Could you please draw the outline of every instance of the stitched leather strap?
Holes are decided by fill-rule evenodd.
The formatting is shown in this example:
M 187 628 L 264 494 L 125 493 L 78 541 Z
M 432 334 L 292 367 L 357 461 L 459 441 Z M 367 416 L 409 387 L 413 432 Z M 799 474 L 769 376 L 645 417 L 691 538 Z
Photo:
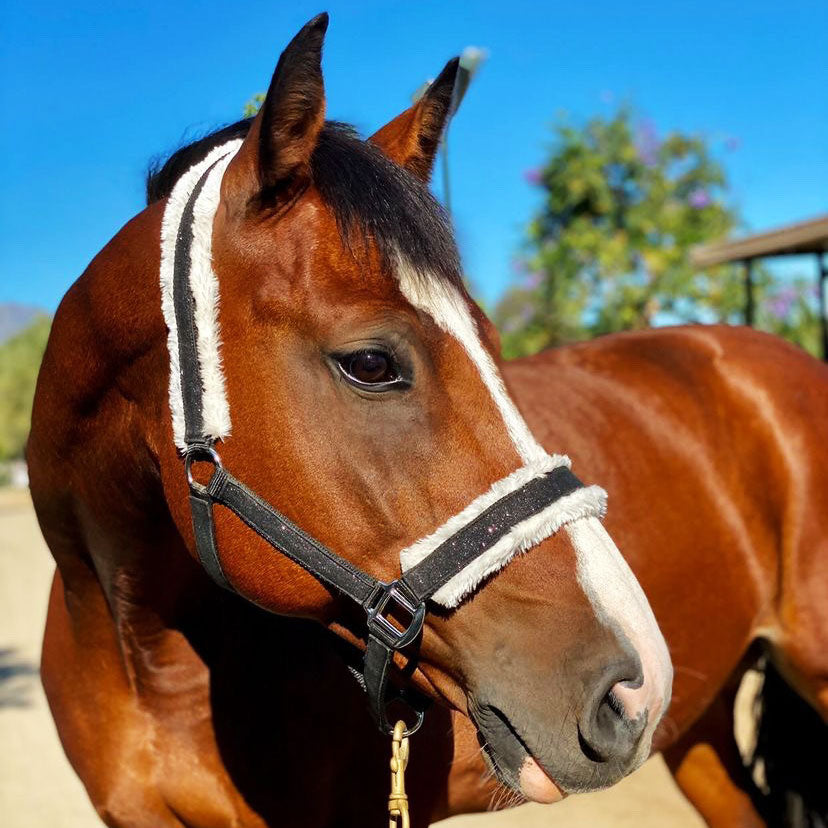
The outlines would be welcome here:
M 417 720 L 408 726 L 408 732 L 415 732 L 422 723 L 427 708 L 430 704 L 430 700 L 418 693 L 389 687 L 389 678 L 393 663 L 393 650 L 373 635 L 369 635 L 363 665 L 363 677 L 368 697 L 370 712 L 382 731 L 387 733 L 393 731 L 393 724 L 388 718 L 386 712 L 389 703 L 395 699 L 401 700 L 416 713 Z
M 366 602 L 380 581 L 361 571 L 299 528 L 295 524 L 222 468 L 217 468 L 205 491 L 211 499 L 233 511 L 239 518 L 272 546 L 322 581 L 362 605 Z
M 496 544 L 518 524 L 536 514 L 546 506 L 583 485 L 569 469 L 563 466 L 555 469 L 503 497 L 454 534 L 422 561 L 393 583 L 406 590 L 417 605 L 424 602 L 469 564 Z M 363 572 L 306 533 L 285 516 L 222 468 L 217 468 L 205 491 L 205 496 L 228 508 L 272 546 L 327 584 L 364 606 L 378 586 L 390 586 Z
M 190 285 L 191 251 L 193 236 L 193 223 L 195 203 L 202 191 L 208 176 L 216 164 L 212 164 L 202 175 L 190 195 L 183 211 L 176 238 L 173 268 L 173 303 L 178 337 L 179 369 L 185 424 L 185 440 L 188 445 L 204 442 L 202 407 L 202 383 L 197 344 L 197 327 L 195 317 L 195 302 Z

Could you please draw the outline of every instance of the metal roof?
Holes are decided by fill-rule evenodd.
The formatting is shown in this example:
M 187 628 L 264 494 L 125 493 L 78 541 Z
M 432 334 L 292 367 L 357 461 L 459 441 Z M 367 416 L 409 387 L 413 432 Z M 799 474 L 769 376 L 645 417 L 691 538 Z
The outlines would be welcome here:
M 804 222 L 800 222 L 737 240 L 719 242 L 697 247 L 691 251 L 691 262 L 698 267 L 706 267 L 736 261 L 741 261 L 764 257 L 812 253 L 816 254 L 828 252 L 828 214 Z

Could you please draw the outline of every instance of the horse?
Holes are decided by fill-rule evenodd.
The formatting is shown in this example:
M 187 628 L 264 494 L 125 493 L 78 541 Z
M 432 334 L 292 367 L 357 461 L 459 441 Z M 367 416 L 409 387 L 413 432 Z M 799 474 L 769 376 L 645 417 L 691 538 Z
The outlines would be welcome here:
M 379 669 L 380 703 L 405 607 L 418 619 L 414 652 L 396 654 L 403 684 L 474 718 L 495 774 L 509 788 L 539 802 L 612 784 L 643 762 L 668 701 L 672 674 L 666 646 L 642 590 L 599 520 L 605 493 L 574 478 L 563 455 L 548 455 L 532 435 L 497 374 L 495 332 L 463 288 L 458 253 L 449 226 L 426 184 L 451 103 L 459 60 L 451 60 L 421 100 L 365 142 L 344 126 L 325 122 L 321 54 L 327 15 L 309 21 L 281 54 L 259 115 L 177 154 L 150 184 L 156 199 L 101 251 L 60 303 L 39 375 L 28 452 L 33 502 L 58 568 L 49 605 L 42 660 L 43 685 L 67 755 L 106 824 L 117 825 L 359 825 L 383 808 L 385 735 L 371 733 L 360 688 L 332 636 L 366 653 L 365 686 Z M 481 551 L 421 595 L 432 599 L 415 608 L 404 600 L 433 553 L 474 541 Z M 450 744 L 442 737 L 444 762 L 411 765 L 410 782 L 422 804 L 418 825 L 435 813 Z M 198 478 L 221 446 L 221 480 L 252 501 L 257 515 L 203 506 L 218 477 Z M 430 715 L 425 733 L 449 732 L 448 712 Z M 570 488 L 539 504 L 532 499 L 562 479 Z M 293 545 L 270 544 L 258 514 Z M 376 640 L 387 648 L 384 665 L 369 661 Z M 308 550 L 325 565 L 295 565 Z M 451 548 L 437 563 L 456 565 Z
M 601 481 L 609 493 L 608 534 L 593 510 L 521 540 L 492 569 L 461 572 L 462 590 L 430 603 L 414 653 L 396 654 L 397 680 L 435 701 L 417 735 L 408 774 L 415 824 L 486 807 L 494 791 L 543 802 L 610 785 L 640 765 L 653 749 L 664 751 L 680 785 L 712 825 L 760 824 L 759 807 L 736 772 L 726 730 L 728 693 L 761 642 L 781 682 L 783 704 L 803 696 L 824 718 L 826 709 L 825 617 L 818 579 L 826 573 L 824 475 L 815 450 L 826 441 L 825 367 L 777 340 L 737 329 L 682 329 L 611 337 L 508 364 L 499 359 L 497 332 L 463 287 L 453 234 L 426 185 L 451 104 L 457 62 L 451 61 L 422 98 L 365 142 L 341 124 L 325 122 L 321 54 L 327 16 L 307 23 L 282 53 L 259 114 L 183 148 L 148 180 L 148 206 L 116 235 L 68 292 L 57 311 L 38 382 L 27 454 L 33 501 L 56 566 L 44 639 L 42 679 L 64 749 L 104 822 L 111 826 L 350 825 L 383 818 L 389 743 L 372 721 L 347 655 L 365 648 L 364 619 L 353 606 L 223 509 L 214 510 L 217 563 L 231 590 L 220 588 L 200 561 L 176 416 L 174 354 L 163 292 L 165 221 L 181 180 L 231 143 L 200 240 L 222 296 L 195 297 L 211 360 L 203 395 L 218 404 L 205 412 L 225 464 L 305 532 L 384 583 L 398 577 L 408 551 L 441 532 L 506 480 L 567 450 L 584 479 Z

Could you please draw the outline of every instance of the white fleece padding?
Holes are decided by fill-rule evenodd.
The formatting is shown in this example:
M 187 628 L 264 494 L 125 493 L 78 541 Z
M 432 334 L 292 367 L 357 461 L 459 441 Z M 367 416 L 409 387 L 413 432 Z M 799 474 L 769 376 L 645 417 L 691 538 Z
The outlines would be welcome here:
M 505 566 L 515 555 L 528 550 L 554 533 L 567 523 L 586 517 L 604 515 L 607 494 L 600 487 L 592 486 L 578 489 L 554 502 L 534 515 L 517 524 L 493 546 L 470 563 L 435 593 L 432 600 L 448 608 L 456 606 L 487 577 Z M 430 535 L 401 551 L 400 556 L 402 572 L 407 571 L 422 561 L 447 539 L 471 522 L 499 499 L 557 467 L 570 465 L 569 458 L 559 455 L 547 456 L 520 468 L 507 477 L 497 481 L 484 493 Z
M 185 429 L 177 330 L 173 295 L 175 244 L 185 206 L 199 179 L 212 164 L 218 162 L 208 177 L 194 206 L 190 280 L 194 301 L 198 354 L 202 384 L 202 408 L 205 438 L 224 439 L 230 434 L 231 423 L 220 354 L 221 342 L 218 318 L 219 298 L 218 281 L 212 267 L 212 235 L 213 221 L 220 197 L 221 180 L 228 164 L 243 142 L 239 138 L 217 147 L 180 177 L 168 199 L 162 220 L 160 281 L 163 313 L 168 330 L 168 347 L 170 362 L 169 398 L 175 444 L 181 450 L 187 447 L 184 439 Z

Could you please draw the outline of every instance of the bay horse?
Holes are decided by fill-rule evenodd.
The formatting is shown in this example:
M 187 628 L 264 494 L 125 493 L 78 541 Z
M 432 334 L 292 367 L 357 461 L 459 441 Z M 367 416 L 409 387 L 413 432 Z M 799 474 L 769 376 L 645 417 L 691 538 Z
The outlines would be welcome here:
M 148 182 L 148 207 L 121 230 L 70 289 L 57 312 L 38 382 L 28 454 L 33 501 L 56 566 L 41 662 L 43 682 L 65 751 L 105 824 L 115 826 L 356 825 L 383 819 L 389 744 L 374 725 L 341 650 L 366 646 L 350 605 L 222 509 L 215 516 L 221 570 L 238 596 L 218 587 L 199 564 L 176 425 L 169 328 L 162 295 L 164 221 L 188 172 L 233 142 L 202 240 L 223 301 L 206 299 L 203 330 L 213 331 L 210 397 L 226 404 L 209 411 L 225 462 L 290 519 L 362 570 L 386 581 L 399 576 L 402 551 L 445 528 L 476 499 L 550 449 L 567 447 L 584 479 L 604 481 L 611 497 L 607 521 L 655 609 L 676 663 L 674 703 L 666 718 L 673 672 L 661 633 L 637 580 L 594 514 L 578 515 L 486 572 L 477 571 L 450 601 L 431 602 L 415 658 L 397 660 L 401 678 L 436 701 L 416 739 L 409 777 L 415 824 L 486 806 L 496 786 L 538 802 L 610 785 L 638 766 L 653 748 L 665 750 L 680 784 L 712 824 L 761 824 L 736 772 L 720 709 L 757 640 L 763 640 L 783 679 L 826 715 L 825 537 L 825 474 L 815 449 L 826 444 L 825 367 L 772 338 L 729 329 L 690 329 L 612 337 L 501 365 L 496 331 L 463 289 L 455 242 L 426 185 L 450 104 L 457 62 L 450 62 L 421 100 L 364 143 L 342 125 L 325 123 L 320 51 L 328 17 L 320 15 L 303 28 L 281 56 L 260 114 L 179 150 Z

